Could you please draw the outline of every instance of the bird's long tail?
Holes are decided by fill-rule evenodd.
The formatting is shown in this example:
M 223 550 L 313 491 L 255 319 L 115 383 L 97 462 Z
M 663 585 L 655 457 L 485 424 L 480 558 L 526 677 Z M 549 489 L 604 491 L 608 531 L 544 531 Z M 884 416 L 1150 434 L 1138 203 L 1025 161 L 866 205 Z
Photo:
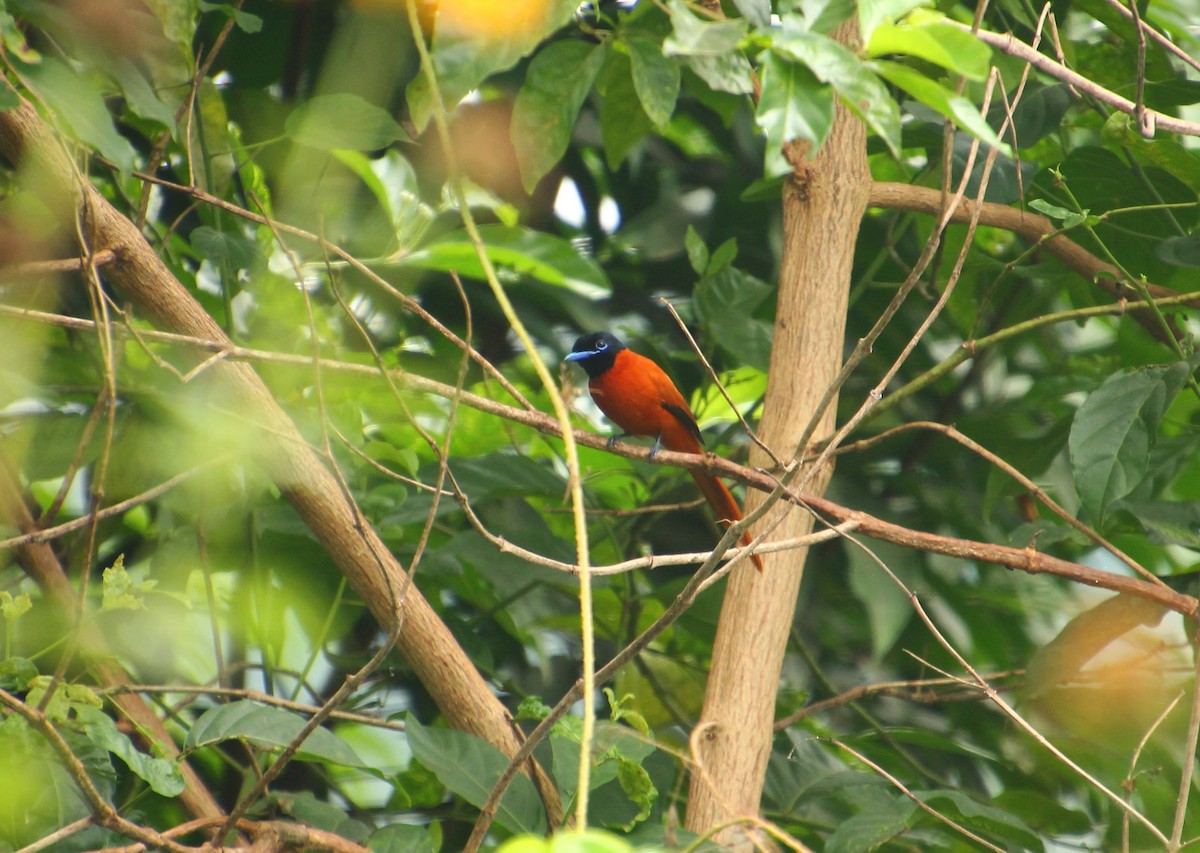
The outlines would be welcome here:
M 723 526 L 727 527 L 743 518 L 740 507 L 728 489 L 719 479 L 699 471 L 691 471 L 692 476 L 700 490 L 713 510 L 717 519 Z M 762 572 L 762 561 L 756 553 L 750 556 L 757 570 Z M 753 539 L 748 530 L 742 537 L 740 541 L 743 546 L 749 546 Z

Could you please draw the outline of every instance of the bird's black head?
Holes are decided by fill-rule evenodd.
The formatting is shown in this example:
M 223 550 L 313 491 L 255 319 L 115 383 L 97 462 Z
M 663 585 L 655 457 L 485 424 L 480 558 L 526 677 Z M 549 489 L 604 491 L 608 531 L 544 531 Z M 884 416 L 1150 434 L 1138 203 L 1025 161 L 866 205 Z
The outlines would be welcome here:
M 577 339 L 573 346 L 572 352 L 566 356 L 564 360 L 575 362 L 581 365 L 592 379 L 602 375 L 613 366 L 617 354 L 627 348 L 620 340 L 611 334 L 602 332 L 593 332 L 584 335 Z

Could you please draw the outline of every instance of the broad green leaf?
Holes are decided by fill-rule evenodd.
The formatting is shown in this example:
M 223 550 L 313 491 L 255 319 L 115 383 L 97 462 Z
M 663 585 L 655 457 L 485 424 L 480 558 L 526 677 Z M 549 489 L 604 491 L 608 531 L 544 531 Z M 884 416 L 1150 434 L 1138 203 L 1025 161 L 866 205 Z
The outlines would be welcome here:
M 408 136 L 387 111 L 355 94 L 342 93 L 316 96 L 300 105 L 286 119 L 284 127 L 285 134 L 296 143 L 320 150 L 348 149 L 361 151 L 383 148 L 398 140 L 407 140 Z
M 875 28 L 866 51 L 868 56 L 875 57 L 891 54 L 909 55 L 927 61 L 972 80 L 984 80 L 989 72 L 991 61 L 991 50 L 987 45 L 960 29 L 944 22 L 941 16 L 926 14 L 913 14 L 900 24 L 884 23 Z
M 814 154 L 824 142 L 832 126 L 833 114 L 833 89 L 827 84 L 821 83 L 811 70 L 797 62 L 787 60 L 774 53 L 767 53 L 762 66 L 762 92 L 755 119 L 767 135 L 765 172 L 770 175 L 786 174 L 791 168 L 783 156 L 782 147 L 788 142 L 799 139 L 810 141 Z
M 601 95 L 600 110 L 601 134 L 607 165 L 614 171 L 620 166 L 634 146 L 643 139 L 654 125 L 647 115 L 639 98 L 633 81 L 631 60 L 625 53 L 612 50 L 597 83 L 597 88 Z
M 235 270 L 248 269 L 253 266 L 258 257 L 258 246 L 253 240 L 240 234 L 217 230 L 208 226 L 199 226 L 192 231 L 190 238 L 193 247 L 202 257 L 219 266 L 226 266 Z
M 110 72 L 119 85 L 131 110 L 137 115 L 160 123 L 173 132 L 175 128 L 175 110 L 163 101 L 155 91 L 151 81 L 146 78 L 144 70 L 127 57 L 121 57 L 110 66 Z
M 689 67 L 715 91 L 740 95 L 753 92 L 753 69 L 738 47 L 748 30 L 745 19 L 715 21 L 703 19 L 692 13 L 686 4 L 680 0 L 672 0 L 668 7 L 673 29 L 662 45 L 663 54 L 682 56 Z
M 858 7 L 860 30 L 863 44 L 870 45 L 876 27 L 888 21 L 898 21 L 915 8 L 925 5 L 931 5 L 929 0 L 860 0 Z
M 185 743 L 185 749 L 189 751 L 228 740 L 245 740 L 257 746 L 270 749 L 283 748 L 298 736 L 306 721 L 301 715 L 282 709 L 247 700 L 243 700 L 212 707 L 200 716 L 189 731 Z M 326 728 L 316 728 L 305 740 L 298 753 L 298 758 L 316 760 L 344 766 L 363 767 L 363 763 L 347 743 Z
M 445 107 L 450 110 L 466 95 L 491 75 L 508 69 L 537 47 L 541 41 L 570 20 L 578 5 L 577 0 L 530 0 L 517 4 L 494 3 L 489 0 L 438 4 L 431 48 L 433 62 L 439 88 Z M 423 131 L 432 113 L 432 96 L 427 77 L 422 72 L 408 87 L 408 99 L 412 121 L 419 131 Z
M 770 25 L 771 13 L 771 0 L 734 0 L 734 4 L 745 18 L 750 21 L 752 25 L 758 28 L 766 28 Z
M 429 728 L 421 725 L 414 715 L 408 714 L 405 732 L 415 758 L 433 772 L 448 789 L 477 807 L 482 806 L 496 781 L 508 765 L 508 759 L 493 746 L 479 738 L 457 730 Z M 542 803 L 531 780 L 523 774 L 516 774 L 497 807 L 496 820 L 511 832 L 544 833 L 546 824 Z
M 530 63 L 524 82 L 515 101 L 511 125 L 511 137 L 516 150 L 524 187 L 529 193 L 561 158 L 567 148 L 578 113 L 603 63 L 607 47 L 580 41 L 558 41 L 540 50 Z
M 62 125 L 76 139 L 116 165 L 123 172 L 129 172 L 134 166 L 135 152 L 129 142 L 118 133 L 100 92 L 85 75 L 78 73 L 57 59 L 45 57 L 41 63 L 29 66 L 21 66 L 22 75 L 28 84 L 52 111 Z
M 90 741 L 99 747 L 117 756 L 138 776 L 148 783 L 152 790 L 164 797 L 177 797 L 184 789 L 184 779 L 177 763 L 142 753 L 135 748 L 128 736 L 119 731 L 114 721 L 101 710 L 87 705 L 75 705 L 74 710 L 76 719 Z
M 877 849 L 906 832 L 920 816 L 917 805 L 906 796 L 898 795 L 885 806 L 867 809 L 840 822 L 837 827 L 825 840 L 824 853 L 860 853 Z
M 760 307 L 775 294 L 775 287 L 735 267 L 728 266 L 714 274 L 708 275 L 697 285 L 694 296 L 694 308 L 698 319 L 721 348 L 730 355 L 733 363 L 766 370 L 769 364 L 774 325 L 756 316 Z
M 635 34 L 626 39 L 625 43 L 629 49 L 634 87 L 647 116 L 659 127 L 666 125 L 671 119 L 679 93 L 681 80 L 680 66 L 676 61 L 664 55 L 662 45 L 649 35 Z
M 866 612 L 870 628 L 871 650 L 875 660 L 880 661 L 889 652 L 914 616 L 914 608 L 906 593 L 888 578 L 874 559 L 857 546 L 849 545 L 846 550 L 849 567 L 849 585 L 860 605 Z M 903 581 L 910 584 L 919 578 L 913 552 L 890 543 L 872 543 L 871 550 Z
M 945 814 L 971 829 L 983 834 L 992 834 L 1002 837 L 1026 850 L 1039 850 L 1042 846 L 1042 841 L 1032 829 L 1013 814 L 989 804 L 979 802 L 961 791 L 951 790 L 916 791 L 916 796 L 939 812 Z
M 1152 542 L 1169 545 L 1179 545 L 1196 550 L 1200 550 L 1200 504 L 1192 501 L 1184 502 L 1157 501 L 1143 504 L 1124 503 L 1121 508 L 1129 511 L 1143 525 Z
M 491 262 L 504 270 L 567 289 L 590 299 L 599 299 L 608 295 L 612 289 L 602 269 L 593 260 L 582 255 L 567 241 L 547 234 L 518 227 L 487 225 L 479 229 Z M 398 259 L 399 264 L 425 269 L 455 271 L 460 275 L 480 279 L 484 277 L 483 270 L 472 244 L 463 232 L 456 232 L 442 238 L 418 251 Z
M 1012 124 L 1015 125 L 1017 146 L 1022 149 L 1029 147 L 1052 133 L 1058 132 L 1062 126 L 1064 118 L 1073 101 L 1070 90 L 1065 84 L 1044 85 L 1031 80 L 1027 85 L 1023 96 L 1012 111 Z M 989 110 L 988 121 L 998 132 L 1006 116 L 1006 105 L 1001 101 L 995 101 Z M 1012 139 L 1013 128 L 1009 127 L 1000 135 L 1007 141 Z
M 247 33 L 251 34 L 258 33 L 261 29 L 263 21 L 259 16 L 246 12 L 231 4 L 206 2 L 206 0 L 198 0 L 198 7 L 201 12 L 217 12 L 229 18 L 233 19 L 237 27 Z
M 739 18 L 716 21 L 702 19 L 691 11 L 683 0 L 670 0 L 668 7 L 673 29 L 663 44 L 663 53 L 668 55 L 711 56 L 726 55 L 737 50 L 742 39 L 746 36 L 748 29 L 747 20 Z
M 417 243 L 436 217 L 436 212 L 428 205 L 422 202 L 415 172 L 411 164 L 399 151 L 390 148 L 382 157 L 371 159 L 358 151 L 340 150 L 333 152 L 333 156 L 354 172 L 373 194 L 386 214 L 394 230 L 398 251 L 406 251 Z
M 782 29 L 774 34 L 773 43 L 777 51 L 805 64 L 819 80 L 832 85 L 848 109 L 865 122 L 887 145 L 894 156 L 899 156 L 901 119 L 897 103 L 877 76 L 863 64 L 858 57 L 844 46 L 825 36 L 802 31 L 798 27 L 794 17 L 785 18 Z
M 954 122 L 986 144 L 996 148 L 1003 154 L 1011 156 L 1010 146 L 999 139 L 980 113 L 979 109 L 967 99 L 953 92 L 911 68 L 893 62 L 877 60 L 871 65 L 878 74 L 905 91 L 918 101 Z
M 1147 474 L 1149 457 L 1164 413 L 1191 371 L 1189 363 L 1180 363 L 1123 371 L 1109 377 L 1083 404 L 1075 414 L 1068 441 L 1069 453 L 1077 491 L 1084 507 L 1096 524 L 1102 524 L 1112 504 L 1131 493 Z
M 1108 145 L 1118 145 L 1132 150 L 1139 158 L 1162 168 L 1173 175 L 1200 195 L 1200 159 L 1196 153 L 1170 138 L 1147 139 L 1134 129 L 1132 117 L 1122 112 L 1114 112 L 1105 123 L 1101 133 L 1101 140 Z
M 382 827 L 371 834 L 365 844 L 372 853 L 435 853 L 437 846 L 428 827 L 410 824 L 393 823 Z

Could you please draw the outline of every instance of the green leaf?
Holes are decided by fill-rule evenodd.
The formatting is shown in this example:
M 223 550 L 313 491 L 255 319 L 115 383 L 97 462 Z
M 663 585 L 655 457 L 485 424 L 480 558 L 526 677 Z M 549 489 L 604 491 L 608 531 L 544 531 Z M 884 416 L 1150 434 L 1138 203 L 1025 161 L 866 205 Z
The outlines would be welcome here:
M 972 80 L 985 80 L 991 67 L 991 48 L 968 33 L 945 22 L 943 16 L 931 14 L 912 14 L 901 24 L 881 23 L 873 32 L 866 53 L 869 57 L 897 54 L 913 56 L 934 64 Z
M 566 151 L 578 113 L 602 65 L 607 50 L 604 45 L 592 45 L 582 41 L 570 40 L 556 42 L 539 51 L 530 64 L 513 109 L 511 132 L 525 189 L 529 193 L 560 159 Z
M 184 748 L 189 751 L 228 740 L 245 740 L 257 746 L 269 749 L 283 748 L 298 736 L 306 721 L 301 715 L 282 709 L 247 700 L 241 700 L 209 709 L 198 718 L 188 733 Z M 346 742 L 327 729 L 317 727 L 305 740 L 297 754 L 302 760 L 315 760 L 344 766 L 361 767 L 366 766 Z
M 20 96 L 13 90 L 6 86 L 0 88 L 0 110 L 5 110 L 17 107 L 21 102 Z
M 793 15 L 785 18 L 781 29 L 773 33 L 773 46 L 779 52 L 806 65 L 820 81 L 831 84 L 849 110 L 867 124 L 888 146 L 893 155 L 899 157 L 901 129 L 901 120 L 898 104 L 881 81 L 858 57 L 844 46 L 827 37 L 803 31 Z
M 766 370 L 769 365 L 774 324 L 754 316 L 758 309 L 773 296 L 775 290 L 773 286 L 735 267 L 728 266 L 714 274 L 705 276 L 695 289 L 694 306 L 697 318 L 722 349 L 730 355 L 734 363 Z
M 14 622 L 32 609 L 32 599 L 28 593 L 20 593 L 15 596 L 7 590 L 0 590 L 0 617 L 9 622 Z
M 217 12 L 233 20 L 238 28 L 249 34 L 254 34 L 260 32 L 263 22 L 259 16 L 243 11 L 235 6 L 230 4 L 206 2 L 206 0 L 199 0 L 198 7 L 201 12 Z
M 1134 129 L 1132 117 L 1122 112 L 1114 112 L 1105 123 L 1101 133 L 1101 139 L 1105 144 L 1122 146 L 1133 150 L 1140 159 L 1162 168 L 1173 175 L 1195 192 L 1200 193 L 1200 160 L 1195 153 L 1174 140 L 1167 138 L 1147 139 Z
M 622 828 L 626 831 L 632 830 L 636 825 L 649 817 L 651 809 L 658 796 L 658 791 L 642 764 L 621 756 L 616 756 L 618 784 L 632 803 L 638 806 L 639 810 Z
M 184 789 L 184 779 L 177 763 L 142 753 L 136 749 L 129 738 L 118 730 L 114 721 L 101 710 L 87 705 L 75 705 L 74 709 L 75 717 L 88 739 L 94 744 L 120 758 L 131 771 L 148 783 L 152 790 L 164 797 L 177 797 Z
M 437 847 L 429 828 L 410 824 L 394 823 L 382 827 L 371 834 L 365 844 L 372 853 L 435 853 Z
M 940 84 L 912 69 L 894 62 L 876 60 L 872 66 L 878 74 L 905 91 L 917 100 L 954 122 L 986 144 L 998 149 L 1000 153 L 1011 156 L 1010 146 L 1002 141 L 984 119 L 978 108 L 967 99 L 947 89 Z
M 877 661 L 881 660 L 893 647 L 914 616 L 913 606 L 906 593 L 888 578 L 876 562 L 859 547 L 849 546 L 846 551 L 849 565 L 849 585 L 859 603 L 866 612 L 870 630 L 872 656 Z M 896 545 L 879 542 L 872 544 L 872 551 L 903 581 L 911 586 L 911 582 L 920 578 L 913 552 Z
M 284 131 L 288 138 L 301 145 L 321 150 L 347 149 L 356 150 L 371 150 L 383 148 L 398 140 L 407 140 L 408 136 L 387 111 L 353 93 L 314 96 L 291 112 L 285 121 Z
M 543 233 L 523 228 L 488 224 L 479 228 L 489 258 L 496 266 L 521 276 L 528 276 L 544 283 L 562 287 L 590 299 L 605 298 L 612 290 L 604 272 L 595 261 L 580 254 L 568 241 Z M 434 270 L 456 271 L 463 276 L 482 279 L 484 274 L 473 245 L 463 232 L 456 232 L 442 238 L 418 251 L 397 259 L 401 265 Z
M 995 834 L 1017 844 L 1021 849 L 1037 850 L 1042 848 L 1042 840 L 1029 826 L 1012 814 L 1002 809 L 985 803 L 981 803 L 962 792 L 953 790 L 934 790 L 915 793 L 921 800 L 960 823 L 981 833 Z
M 709 252 L 703 239 L 695 229 L 693 225 L 689 224 L 685 236 L 685 249 L 692 269 L 698 274 L 703 275 L 709 263 Z
M 933 5 L 929 0 L 860 0 L 858 7 L 859 20 L 862 43 L 867 45 L 871 44 L 874 31 L 876 27 L 888 21 L 898 21 L 915 8 L 925 5 Z
M 193 248 L 203 257 L 216 265 L 236 270 L 247 269 L 253 266 L 258 257 L 258 246 L 253 240 L 241 234 L 222 231 L 206 226 L 199 226 L 192 231 L 190 238 Z
M 840 822 L 837 827 L 827 838 L 824 847 L 825 853 L 858 853 L 875 850 L 906 832 L 919 816 L 916 804 L 906 796 L 901 795 L 892 799 L 886 806 L 867 809 Z
M 1044 199 L 1034 199 L 1029 203 L 1029 207 L 1055 220 L 1063 222 L 1063 228 L 1073 228 L 1089 220 L 1089 211 L 1085 210 L 1081 212 L 1069 210 L 1052 204 Z
M 714 21 L 697 17 L 682 0 L 671 0 L 668 7 L 673 29 L 671 34 L 665 39 L 662 48 L 663 54 L 682 56 L 689 67 L 714 90 L 739 95 L 753 92 L 753 70 L 738 46 L 749 30 L 745 19 Z
M 144 609 L 144 594 L 152 589 L 157 583 L 152 580 L 135 583 L 123 565 L 123 554 L 119 554 L 114 564 L 104 570 L 102 585 L 103 592 L 101 610 L 106 611 L 121 609 Z
M 429 728 L 421 725 L 413 714 L 406 717 L 406 735 L 414 756 L 438 778 L 448 789 L 478 808 L 486 801 L 495 782 L 508 765 L 508 759 L 494 747 L 477 737 L 455 730 Z M 527 776 L 518 773 L 513 779 L 497 807 L 496 820 L 511 832 L 544 833 L 546 825 L 543 807 L 533 784 Z
M 734 0 L 734 4 L 745 18 L 749 20 L 753 26 L 764 29 L 770 26 L 771 8 L 771 0 Z
M 21 657 L 10 657 L 0 662 L 0 689 L 19 692 L 24 692 L 32 680 L 38 677 L 39 673 L 37 667 L 31 660 Z
M 632 62 L 624 52 L 611 51 L 597 83 L 597 88 L 602 97 L 600 105 L 601 134 L 607 163 L 610 169 L 616 170 L 636 144 L 642 140 L 653 126 L 643 107 L 636 90 L 632 76 Z
M 681 81 L 681 73 L 679 63 L 664 55 L 662 44 L 647 34 L 636 34 L 628 37 L 625 42 L 630 54 L 634 87 L 647 116 L 659 127 L 665 126 L 671 119 L 679 93 Z
M 1164 413 L 1192 370 L 1186 361 L 1173 364 L 1123 371 L 1109 377 L 1080 407 L 1073 420 L 1068 442 L 1069 454 L 1077 491 L 1084 507 L 1097 524 L 1102 524 L 1112 504 L 1130 494 L 1147 475 L 1150 454 Z
M 789 61 L 774 53 L 767 53 L 761 69 L 762 92 L 756 113 L 756 122 L 767 133 L 765 173 L 771 175 L 785 174 L 792 169 L 783 156 L 782 149 L 785 143 L 799 139 L 811 142 L 813 154 L 820 148 L 832 127 L 833 115 L 833 89 L 827 84 L 823 84 L 806 66 L 794 61 Z
M 116 165 L 123 173 L 132 170 L 136 155 L 130 143 L 118 133 L 100 92 L 86 77 L 53 57 L 45 57 L 38 65 L 21 66 L 22 76 L 74 138 Z
M 571 19 L 578 4 L 575 0 L 547 0 L 539 3 L 523 3 L 519 8 L 492 3 L 493 11 L 482 15 L 488 4 L 441 4 L 438 9 L 431 49 L 433 63 L 441 95 L 446 108 L 451 109 L 466 95 L 493 74 L 508 69 L 524 56 L 534 50 L 541 41 Z M 419 131 L 424 130 L 432 113 L 432 98 L 427 77 L 422 72 L 408 87 L 408 100 L 412 121 Z
M 705 20 L 694 14 L 683 0 L 669 0 L 668 9 L 673 29 L 671 34 L 665 40 L 662 52 L 668 55 L 707 56 L 725 55 L 737 50 L 741 41 L 747 35 L 748 25 L 745 19 L 738 18 L 719 21 Z
M 1121 508 L 1129 511 L 1142 524 L 1149 536 L 1150 541 L 1166 545 L 1179 545 L 1196 550 L 1200 550 L 1200 504 L 1192 501 L 1184 502 L 1159 501 L 1141 504 L 1124 503 Z

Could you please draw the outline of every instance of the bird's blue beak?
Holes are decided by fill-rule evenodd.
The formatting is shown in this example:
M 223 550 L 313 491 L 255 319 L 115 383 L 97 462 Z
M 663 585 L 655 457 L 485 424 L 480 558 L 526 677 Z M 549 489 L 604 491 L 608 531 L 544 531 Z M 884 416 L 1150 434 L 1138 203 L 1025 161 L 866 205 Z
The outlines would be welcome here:
M 573 362 L 579 362 L 596 354 L 592 351 L 582 351 L 580 352 L 572 352 L 565 356 L 564 361 Z

